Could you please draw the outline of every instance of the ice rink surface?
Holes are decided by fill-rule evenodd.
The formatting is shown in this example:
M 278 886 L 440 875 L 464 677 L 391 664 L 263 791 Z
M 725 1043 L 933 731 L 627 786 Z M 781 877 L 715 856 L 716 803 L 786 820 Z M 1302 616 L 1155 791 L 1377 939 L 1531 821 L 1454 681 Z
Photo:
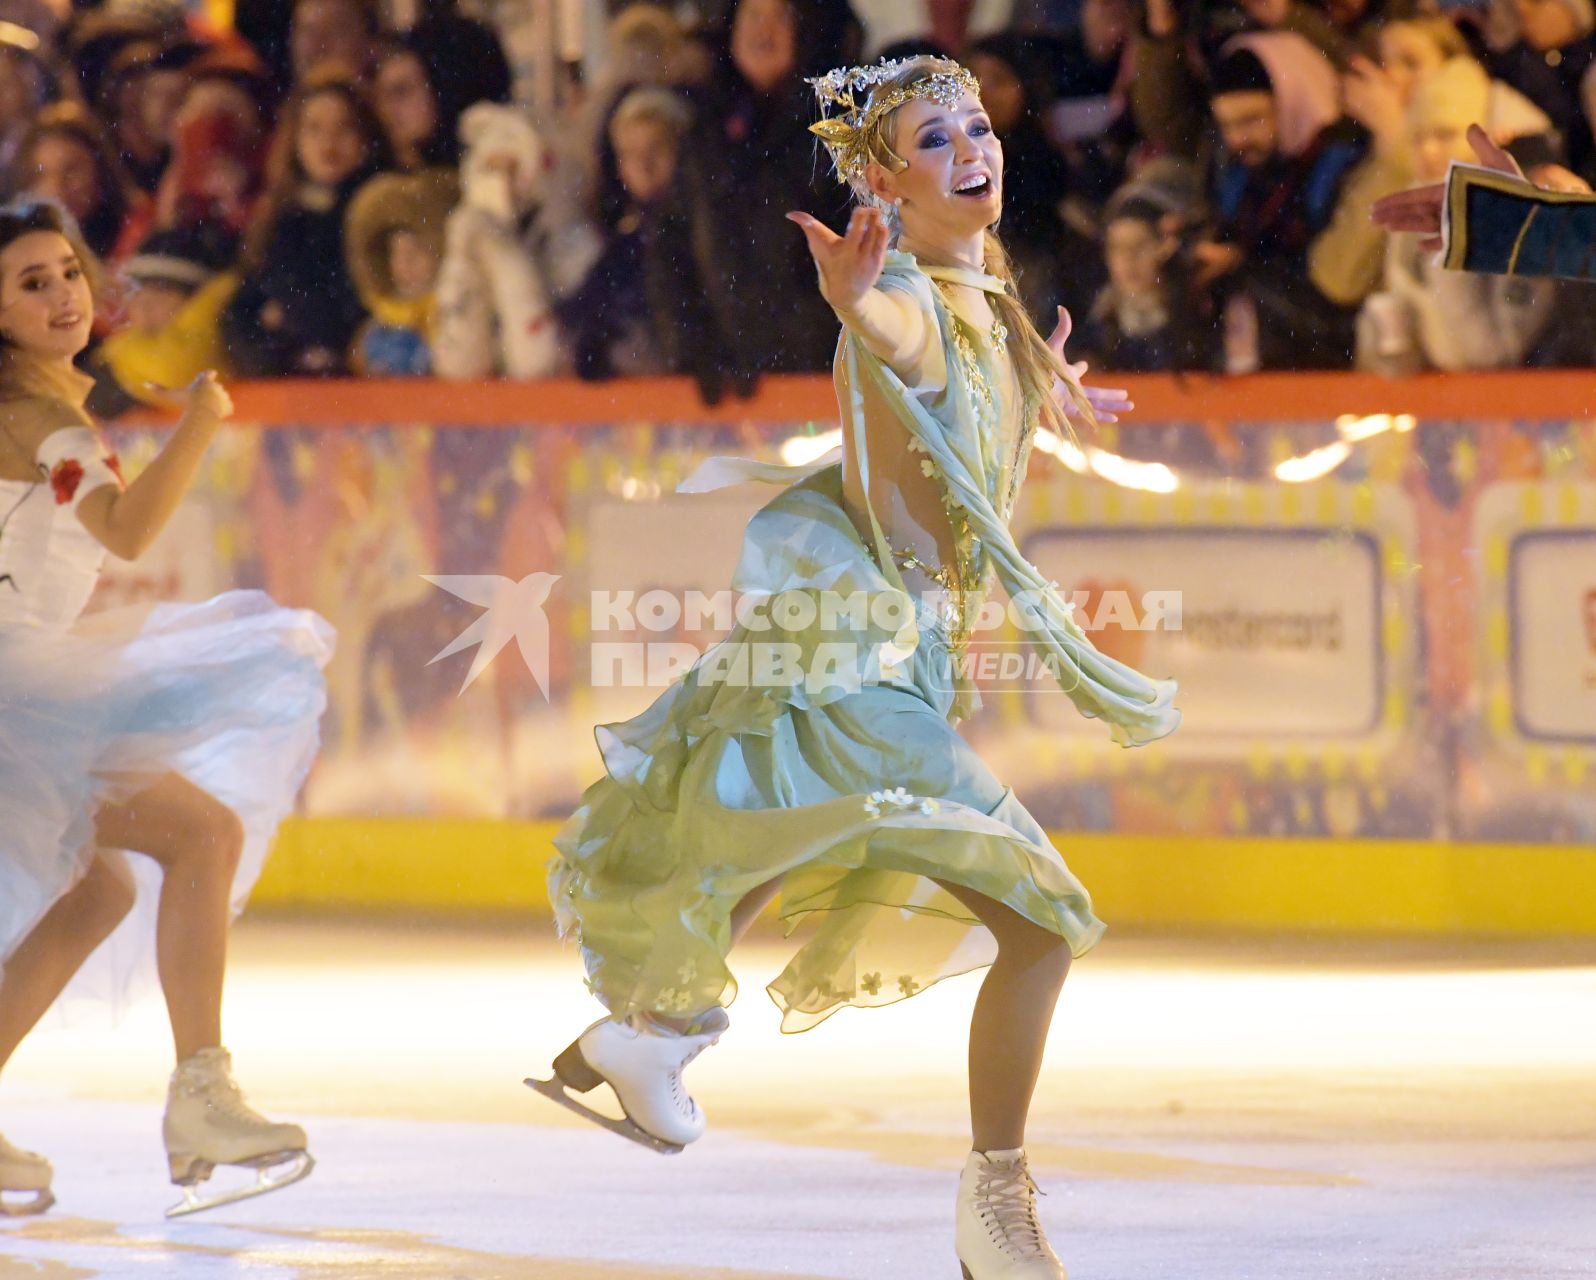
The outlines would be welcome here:
M 308 1181 L 272 1196 L 172 1223 L 159 1127 L 170 1054 L 158 1001 L 148 998 L 122 1025 L 46 1030 L 29 1042 L 0 1086 L 0 1132 L 54 1160 L 58 1205 L 45 1217 L 0 1221 L 0 1277 L 489 1280 L 754 1280 L 765 1277 L 958 1278 L 951 1242 L 953 1188 L 966 1145 L 963 1040 L 977 979 L 958 979 L 885 1011 L 847 1011 L 805 1036 L 782 1037 L 761 986 L 781 968 L 786 947 L 768 936 L 738 954 L 743 987 L 729 1035 L 687 1075 L 711 1119 L 710 1136 L 680 1157 L 659 1157 L 584 1124 L 521 1086 L 593 1017 L 574 953 L 557 947 L 542 923 L 517 929 L 245 920 L 235 935 L 227 1034 L 247 1097 L 267 1114 L 305 1123 L 319 1167 Z M 1029 1140 L 1046 1223 L 1075 1280 L 1517 1280 L 1596 1276 L 1596 944 L 1174 939 L 1112 936 L 1073 972 L 1050 1046 Z

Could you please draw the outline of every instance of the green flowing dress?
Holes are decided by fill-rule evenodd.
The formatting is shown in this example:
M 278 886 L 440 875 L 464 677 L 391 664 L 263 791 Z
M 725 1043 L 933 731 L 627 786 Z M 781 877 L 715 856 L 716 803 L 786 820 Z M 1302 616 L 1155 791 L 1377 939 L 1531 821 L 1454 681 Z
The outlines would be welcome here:
M 732 1001 L 737 986 L 726 964 L 731 910 L 747 892 L 782 875 L 780 913 L 789 933 L 805 934 L 789 966 L 769 987 L 788 1031 L 808 1030 L 842 1005 L 879 1006 L 909 997 L 941 979 L 991 964 L 996 943 L 962 903 L 935 881 L 966 887 L 1004 904 L 1084 953 L 1104 931 L 1086 892 L 1039 825 L 953 728 L 980 705 L 956 658 L 965 637 L 962 619 L 909 594 L 874 510 L 868 513 L 873 546 L 860 536 L 844 505 L 842 467 L 833 456 L 801 469 L 714 458 L 682 486 L 689 492 L 744 478 L 787 483 L 747 526 L 733 589 L 763 603 L 636 718 L 595 730 L 606 770 L 556 837 L 549 889 L 562 934 L 579 939 L 591 990 L 617 1018 L 642 1011 L 689 1016 Z M 943 346 L 947 379 L 931 394 L 913 391 L 846 329 L 839 344 L 837 379 L 842 420 L 868 491 L 867 414 L 892 412 L 942 489 L 963 565 L 982 586 L 994 575 L 1066 693 L 1085 715 L 1102 718 L 1122 746 L 1150 743 L 1178 726 L 1174 681 L 1153 681 L 1094 649 L 1058 592 L 1021 554 L 1006 526 L 1035 423 L 1013 422 L 1004 448 L 993 411 L 994 339 L 957 315 L 931 278 L 1001 292 L 1002 281 L 965 269 L 920 267 L 910 255 L 892 252 L 878 287 L 903 290 L 922 308 Z M 786 660 L 761 661 L 775 644 Z

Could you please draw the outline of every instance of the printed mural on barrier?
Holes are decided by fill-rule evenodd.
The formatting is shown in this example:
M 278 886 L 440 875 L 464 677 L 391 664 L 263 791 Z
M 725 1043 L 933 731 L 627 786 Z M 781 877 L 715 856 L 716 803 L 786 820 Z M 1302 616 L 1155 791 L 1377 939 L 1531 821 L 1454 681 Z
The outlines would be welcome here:
M 1002 626 L 973 640 L 968 656 L 985 704 L 964 730 L 1042 821 L 1061 830 L 1596 842 L 1596 425 L 1348 419 L 1320 424 L 1146 425 L 1106 431 L 1085 445 L 1038 450 L 1014 523 L 1024 552 L 1068 593 L 1099 647 L 1155 675 L 1179 678 L 1185 723 L 1170 740 L 1131 752 L 1116 747 L 1039 672 L 1007 659 L 1024 641 Z M 237 429 L 219 438 L 196 494 L 148 558 L 110 568 L 97 604 L 203 596 L 233 585 L 261 585 L 284 603 L 317 608 L 339 629 L 324 752 L 304 795 L 312 814 L 563 816 L 599 768 L 592 727 L 636 713 L 719 634 L 743 524 L 775 490 L 757 484 L 687 497 L 675 485 L 710 454 L 815 457 L 827 441 L 816 425 L 738 430 L 696 424 L 510 428 L 415 426 Z M 484 617 L 497 582 L 545 638 L 546 673 L 528 670 L 529 631 Z M 151 442 L 135 435 L 121 444 L 138 466 Z

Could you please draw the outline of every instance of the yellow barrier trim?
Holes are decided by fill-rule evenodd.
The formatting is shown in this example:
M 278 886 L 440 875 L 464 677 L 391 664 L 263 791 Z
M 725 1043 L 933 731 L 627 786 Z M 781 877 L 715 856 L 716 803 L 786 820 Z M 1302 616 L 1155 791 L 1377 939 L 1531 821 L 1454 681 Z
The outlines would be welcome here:
M 1053 837 L 1073 870 L 1090 888 L 1098 911 L 1111 925 L 1447 934 L 1596 935 L 1596 848 L 1572 846 L 1444 844 L 1440 842 L 1060 834 Z M 252 902 L 253 907 L 548 913 L 544 875 L 558 821 L 318 818 L 287 821 Z

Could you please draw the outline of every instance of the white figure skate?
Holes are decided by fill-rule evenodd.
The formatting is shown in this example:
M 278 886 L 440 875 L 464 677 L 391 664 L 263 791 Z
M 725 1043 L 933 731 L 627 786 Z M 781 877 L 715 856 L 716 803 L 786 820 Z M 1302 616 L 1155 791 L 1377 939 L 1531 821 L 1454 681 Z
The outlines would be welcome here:
M 1047 1242 L 1035 1206 L 1036 1185 L 1030 1176 L 1024 1150 L 972 1152 L 961 1175 L 957 1202 L 955 1242 L 964 1280 L 1067 1280 L 1066 1270 Z
M 730 1025 L 725 1010 L 717 1008 L 706 1015 L 692 1034 L 678 1033 L 640 1014 L 624 1020 L 605 1019 L 592 1025 L 555 1059 L 552 1080 L 527 1079 L 525 1083 L 542 1095 L 605 1128 L 661 1154 L 676 1154 L 703 1135 L 706 1117 L 682 1084 L 682 1071 L 705 1049 L 714 1044 Z M 609 1084 L 625 1115 L 624 1121 L 608 1117 L 577 1100 L 572 1093 L 587 1093 L 601 1084 Z
M 306 1149 L 306 1135 L 299 1125 L 272 1123 L 248 1107 L 231 1075 L 229 1054 L 223 1048 L 204 1049 L 179 1065 L 171 1078 L 163 1129 L 173 1183 L 184 1188 L 184 1200 L 167 1210 L 166 1217 L 178 1217 L 251 1198 L 286 1187 L 306 1177 L 315 1166 Z M 255 1183 L 206 1197 L 197 1191 L 218 1164 L 256 1169 Z
M 0 1215 L 15 1217 L 43 1213 L 55 1203 L 51 1190 L 52 1168 L 49 1162 L 37 1154 L 19 1149 L 0 1136 Z M 7 1200 L 8 1195 L 32 1195 L 30 1200 Z

